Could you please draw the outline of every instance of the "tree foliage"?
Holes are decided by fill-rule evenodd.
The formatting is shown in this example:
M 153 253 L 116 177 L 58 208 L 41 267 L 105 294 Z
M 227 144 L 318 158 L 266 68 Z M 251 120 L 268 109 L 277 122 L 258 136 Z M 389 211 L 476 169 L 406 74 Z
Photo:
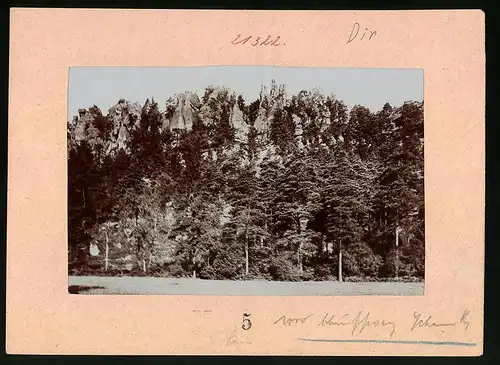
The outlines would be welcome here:
M 320 280 L 336 278 L 339 251 L 343 252 L 345 274 L 349 276 L 386 278 L 394 275 L 424 277 L 423 103 L 409 102 L 397 107 L 387 104 L 376 113 L 359 104 L 349 110 L 341 100 L 323 95 L 317 91 L 303 91 L 287 100 L 281 91 L 247 104 L 244 98 L 226 90 L 214 94 L 214 88 L 207 88 L 191 129 L 171 131 L 164 126 L 164 120 L 172 117 L 175 111 L 170 105 L 163 113 L 155 100 L 146 102 L 127 142 L 130 149 L 108 155 L 101 144 L 69 141 L 69 256 L 72 266 L 92 267 L 88 249 L 91 242 L 103 242 L 103 229 L 114 253 L 123 258 L 111 263 L 112 268 L 120 266 L 119 262 L 127 262 L 132 270 L 169 275 L 219 279 L 262 278 L 280 280 Z M 98 108 L 92 107 L 91 122 L 103 141 L 109 138 L 113 125 L 112 116 L 103 116 Z M 245 141 L 235 139 L 234 111 L 241 110 L 242 120 L 248 127 Z M 269 130 L 263 131 L 255 126 L 265 118 Z M 397 229 L 400 245 L 395 247 Z

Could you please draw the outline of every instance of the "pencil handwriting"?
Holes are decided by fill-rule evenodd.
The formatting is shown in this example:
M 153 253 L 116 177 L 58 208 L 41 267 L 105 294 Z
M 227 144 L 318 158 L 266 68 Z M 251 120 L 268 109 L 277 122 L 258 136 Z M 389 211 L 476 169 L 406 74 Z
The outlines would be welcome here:
M 318 327 L 327 326 L 351 326 L 351 335 L 359 335 L 369 328 L 386 328 L 390 331 L 388 333 L 391 338 L 394 335 L 396 328 L 395 322 L 384 319 L 373 318 L 370 312 L 364 313 L 360 311 L 353 318 L 350 314 L 345 314 L 339 317 L 332 315 L 326 314 L 318 325 Z
M 251 342 L 246 340 L 241 339 L 237 334 L 238 331 L 237 328 L 233 328 L 226 342 L 226 346 L 232 345 L 245 344 L 251 344 Z
M 447 328 L 462 328 L 467 331 L 471 325 L 470 316 L 470 311 L 466 309 L 458 314 L 453 321 L 445 321 L 437 319 L 433 316 L 422 312 L 414 311 L 412 316 L 409 312 L 409 317 L 402 319 L 404 323 L 399 323 L 385 315 L 379 316 L 368 311 L 360 311 L 337 314 L 325 313 L 324 315 L 310 314 L 306 316 L 297 316 L 281 315 L 274 320 L 273 324 L 287 326 L 307 326 L 311 324 L 317 328 L 327 328 L 336 329 L 340 331 L 344 328 L 346 330 L 339 333 L 348 333 L 352 336 L 365 338 L 368 337 L 386 337 L 393 338 L 397 329 L 400 336 L 404 331 L 414 332 L 418 330 L 425 331 L 431 331 L 436 328 L 442 332 Z M 313 320 L 314 316 L 317 316 L 317 320 Z
M 367 41 L 372 40 L 372 39 L 376 34 L 377 36 L 377 31 L 375 30 L 369 30 L 371 29 L 365 27 L 365 29 L 361 31 L 361 35 L 360 32 L 361 25 L 357 22 L 355 22 L 352 27 L 348 38 L 347 43 L 348 44 L 352 42 L 356 39 L 358 39 L 358 41 L 369 40 Z
M 413 312 L 414 320 L 411 328 L 411 332 L 417 329 L 426 328 L 438 328 L 443 329 L 449 327 L 455 327 L 458 325 L 462 325 L 466 331 L 468 329 L 470 324 L 469 321 L 469 316 L 470 312 L 467 308 L 463 313 L 459 321 L 448 321 L 446 322 L 434 319 L 431 315 L 425 316 L 421 314 L 423 313 L 417 312 Z
M 286 315 L 283 315 L 274 322 L 274 324 L 278 324 L 280 321 L 283 325 L 287 325 L 290 326 L 293 324 L 303 324 L 314 314 L 309 314 L 308 316 L 304 317 L 299 317 L 295 318 L 291 317 L 287 317 Z
M 247 35 L 237 34 L 235 38 L 231 40 L 231 45 L 246 45 L 254 47 L 266 46 L 273 47 L 277 47 L 285 45 L 282 40 L 280 36 L 273 36 L 271 35 L 263 36 Z

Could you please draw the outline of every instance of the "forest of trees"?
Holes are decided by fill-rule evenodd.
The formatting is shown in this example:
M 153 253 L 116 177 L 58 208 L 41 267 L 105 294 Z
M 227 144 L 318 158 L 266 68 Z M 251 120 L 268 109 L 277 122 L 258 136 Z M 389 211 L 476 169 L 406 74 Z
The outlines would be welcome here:
M 175 108 L 168 101 L 164 110 L 153 100 L 148 100 L 140 111 L 140 117 L 132 121 L 125 148 L 109 149 L 106 142 L 112 140 L 116 121 L 112 114 L 105 115 L 95 106 L 87 110 L 89 138 L 75 140 L 74 121 L 68 123 L 69 270 L 72 275 L 151 275 L 209 279 L 326 280 L 424 280 L 424 202 L 423 103 L 410 101 L 398 106 L 385 105 L 378 113 L 358 104 L 349 109 L 342 101 L 314 90 L 287 97 L 273 86 L 270 95 L 261 95 L 256 101 L 247 101 L 240 95 L 225 89 L 214 94 L 214 88 L 208 87 L 190 115 L 193 124 L 188 128 L 173 128 L 165 122 L 174 118 Z M 100 253 L 93 257 L 90 252 L 94 244 Z

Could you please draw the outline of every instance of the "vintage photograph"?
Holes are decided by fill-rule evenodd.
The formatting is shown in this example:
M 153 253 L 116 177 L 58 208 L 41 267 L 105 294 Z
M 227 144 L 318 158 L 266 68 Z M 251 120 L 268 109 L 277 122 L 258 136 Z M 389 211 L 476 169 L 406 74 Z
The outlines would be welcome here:
M 213 67 L 75 67 L 69 69 L 67 136 L 68 146 L 68 291 L 72 294 L 337 296 L 342 295 L 424 295 L 425 263 L 424 150 L 424 75 L 421 69 L 304 68 L 255 66 L 221 66 Z

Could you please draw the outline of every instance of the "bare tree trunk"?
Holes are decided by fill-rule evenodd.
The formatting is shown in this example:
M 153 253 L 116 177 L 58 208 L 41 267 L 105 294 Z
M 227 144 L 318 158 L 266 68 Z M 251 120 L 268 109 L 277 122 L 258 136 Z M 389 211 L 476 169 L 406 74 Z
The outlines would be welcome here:
M 302 244 L 299 245 L 298 253 L 298 257 L 299 269 L 300 273 L 303 273 L 303 269 L 302 256 Z
M 396 249 L 396 260 L 395 267 L 396 265 L 395 272 L 396 270 L 395 274 L 396 278 L 398 278 L 399 266 L 399 251 L 397 247 Z
M 149 255 L 149 261 L 148 268 L 150 268 L 152 261 L 153 256 L 153 252 L 155 245 L 156 241 L 157 223 L 157 218 L 155 215 L 153 219 L 154 225 L 154 232 L 151 244 Z
M 195 280 L 196 276 L 196 270 L 195 266 L 194 253 L 192 258 L 193 272 L 193 277 Z
M 245 274 L 248 275 L 249 273 L 249 255 L 248 244 L 247 242 L 245 249 Z
M 245 236 L 246 234 L 245 253 L 245 274 L 248 275 L 249 271 L 249 256 L 248 237 L 248 227 L 249 211 L 249 207 L 247 203 L 247 214 L 246 231 Z
M 399 245 L 398 238 L 398 228 L 396 225 L 395 239 L 395 243 L 396 249 L 395 247 L 396 252 L 395 269 L 396 272 L 395 273 L 396 278 L 398 278 L 399 266 L 399 252 L 398 243 Z
M 340 246 L 339 247 L 339 251 L 338 274 L 338 278 L 339 282 L 341 282 L 343 281 L 342 274 L 342 250 Z
M 108 234 L 106 231 L 106 238 L 105 255 L 105 271 L 108 271 L 109 255 L 109 245 Z
M 395 273 L 396 278 L 398 278 L 399 272 L 399 233 L 402 231 L 398 225 L 396 225 L 395 238 L 395 248 L 396 252 L 395 269 L 396 272 Z
M 264 216 L 265 216 L 264 224 L 264 228 L 267 233 L 267 208 L 265 208 L 265 212 Z M 261 236 L 259 238 L 260 242 L 260 246 L 262 249 L 263 245 L 263 237 Z
M 143 272 L 144 272 L 148 271 L 146 269 L 146 261 L 144 255 L 143 258 L 142 262 L 143 268 Z

